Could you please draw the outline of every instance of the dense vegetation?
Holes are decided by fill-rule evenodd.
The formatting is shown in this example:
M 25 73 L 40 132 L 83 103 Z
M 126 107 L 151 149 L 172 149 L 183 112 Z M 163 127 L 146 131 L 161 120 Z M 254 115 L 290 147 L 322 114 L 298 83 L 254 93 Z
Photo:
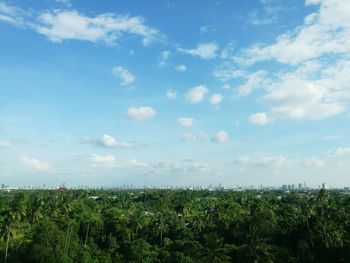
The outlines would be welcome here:
M 0 262 L 160 262 L 333 262 L 350 262 L 350 198 L 336 193 L 330 193 L 323 190 L 305 195 L 298 192 L 285 193 L 280 191 L 269 191 L 261 193 L 254 191 L 240 193 L 220 191 L 169 191 L 165 190 L 147 191 L 88 191 L 78 190 L 61 192 L 55 191 L 32 191 L 0 192 L 0 213 L 1 255 Z

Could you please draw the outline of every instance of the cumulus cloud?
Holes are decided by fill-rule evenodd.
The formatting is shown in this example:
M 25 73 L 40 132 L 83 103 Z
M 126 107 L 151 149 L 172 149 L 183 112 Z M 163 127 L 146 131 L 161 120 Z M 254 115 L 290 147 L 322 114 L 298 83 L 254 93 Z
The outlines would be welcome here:
M 262 60 L 276 60 L 281 63 L 292 64 L 297 64 L 312 59 L 317 58 L 329 53 L 338 54 L 348 53 L 350 49 L 349 44 L 350 39 L 349 35 L 350 23 L 350 19 L 348 14 L 350 10 L 350 2 L 339 0 L 327 0 L 325 1 L 320 1 L 320 10 L 305 17 L 303 26 L 279 36 L 274 44 L 263 46 L 257 44 L 241 51 L 239 55 L 233 58 L 238 62 L 246 65 L 250 65 Z
M 340 113 L 345 110 L 345 105 L 338 101 L 340 98 L 331 98 L 337 93 L 331 94 L 329 93 L 333 91 L 328 90 L 324 85 L 317 84 L 317 82 L 304 80 L 296 77 L 288 77 L 287 77 L 278 82 L 274 83 L 270 88 L 267 94 L 263 96 L 262 100 L 272 106 L 271 110 L 274 115 L 282 118 L 301 119 L 303 118 L 313 120 L 320 120 Z
M 129 72 L 129 70 L 122 66 L 117 66 L 112 68 L 112 74 L 120 79 L 120 84 L 124 86 L 129 85 L 130 85 L 134 82 L 136 78 L 133 74 Z
M 258 112 L 260 113 L 256 113 L 249 116 L 249 121 L 254 124 L 260 125 L 264 125 L 268 124 L 271 120 L 265 112 Z
M 184 118 L 178 118 L 177 121 L 178 124 L 184 127 L 189 127 L 193 126 L 194 122 L 194 119 L 192 118 L 182 117 Z
M 220 94 L 215 94 L 210 97 L 210 101 L 211 105 L 216 106 L 218 106 L 222 101 L 224 97 Z
M 211 141 L 215 143 L 224 143 L 228 141 L 229 140 L 229 136 L 227 132 L 223 131 L 219 131 L 216 135 L 211 138 Z
M 169 89 L 169 90 L 166 91 L 166 96 L 170 99 L 176 99 L 177 95 L 177 91 L 174 91 Z
M 24 155 L 24 156 L 21 157 L 21 160 L 24 165 L 34 170 L 36 170 L 42 172 L 46 172 L 51 170 L 52 168 L 52 167 L 49 163 L 32 158 L 29 157 Z
M 187 69 L 186 65 L 182 65 L 184 64 L 180 65 L 179 65 L 175 67 L 175 70 L 179 72 L 185 72 Z
M 118 145 L 117 140 L 113 137 L 109 135 L 103 135 L 98 141 L 100 145 L 104 147 L 111 148 L 116 147 Z
M 10 146 L 11 144 L 8 142 L 4 141 L 0 141 L 0 148 L 5 148 Z
M 203 101 L 205 97 L 205 96 L 208 92 L 208 90 L 205 85 L 201 85 L 196 87 L 195 87 L 191 89 L 187 92 L 185 96 L 186 100 L 191 102 L 194 103 L 198 103 Z
M 179 52 L 191 55 L 195 57 L 199 57 L 203 59 L 212 59 L 216 57 L 217 55 L 216 51 L 217 52 L 219 48 L 217 44 L 213 43 L 199 43 L 197 47 L 193 49 L 189 49 L 179 48 L 178 49 Z
M 146 106 L 143 106 L 139 107 L 131 107 L 129 108 L 127 113 L 128 117 L 134 120 L 145 120 L 154 118 L 156 116 L 156 112 L 153 108 Z
M 227 81 L 236 78 L 247 78 L 246 83 L 238 87 L 237 94 L 242 95 L 249 95 L 254 89 L 259 88 L 265 93 L 259 101 L 270 107 L 269 115 L 274 119 L 306 119 L 316 121 L 331 117 L 341 113 L 347 109 L 350 98 L 350 15 L 350 2 L 340 0 L 328 0 L 316 1 L 308 0 L 306 4 L 319 5 L 319 10 L 306 16 L 302 25 L 277 37 L 271 44 L 256 43 L 247 48 L 242 49 L 235 52 L 226 52 L 223 64 L 214 71 L 214 76 L 223 81 Z M 267 64 L 256 64 L 262 61 L 271 61 L 279 63 L 280 67 L 278 71 L 259 70 L 255 73 L 249 73 L 249 67 L 253 65 L 263 67 Z

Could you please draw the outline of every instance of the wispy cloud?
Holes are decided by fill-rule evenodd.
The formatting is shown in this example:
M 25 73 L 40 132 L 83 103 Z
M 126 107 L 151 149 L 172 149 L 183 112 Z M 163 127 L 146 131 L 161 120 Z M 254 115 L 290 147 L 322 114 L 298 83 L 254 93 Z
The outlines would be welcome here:
M 112 74 L 120 79 L 120 85 L 126 86 L 129 85 L 133 84 L 136 78 L 133 74 L 129 72 L 129 70 L 122 66 L 117 66 L 112 68 Z
M 168 62 L 169 59 L 171 55 L 171 51 L 166 50 L 166 51 L 161 52 L 161 53 L 158 64 L 159 67 L 163 67 L 167 66 Z
M 179 72 L 185 72 L 187 69 L 186 65 L 182 65 L 184 64 L 180 65 L 179 65 L 175 67 L 175 70 Z
M 4 2 L 0 2 L 0 21 L 31 29 L 45 36 L 51 41 L 57 43 L 70 40 L 76 40 L 94 42 L 102 42 L 108 45 L 115 45 L 125 35 L 135 35 L 141 37 L 143 45 L 147 46 L 153 42 L 164 38 L 164 36 L 156 29 L 147 25 L 143 17 L 139 16 L 121 15 L 110 13 L 105 13 L 92 17 L 72 9 L 60 10 L 62 9 L 47 10 L 43 12 L 37 12 L 33 14 L 17 7 L 8 5 Z M 69 8 L 69 1 L 59 1 L 66 4 Z
M 193 143 L 204 142 L 202 141 L 206 140 L 206 135 L 203 133 L 194 134 L 192 133 L 185 133 L 187 134 L 183 134 L 180 139 L 181 139 L 182 142 L 186 142 Z
M 170 89 L 166 91 L 166 96 L 170 99 L 171 99 L 175 100 L 177 97 L 177 91 L 175 91 Z
M 93 154 L 90 159 L 93 164 L 98 165 L 108 166 L 112 166 L 116 165 L 117 160 L 115 156 L 113 155 L 103 155 Z
M 217 52 L 219 48 L 217 44 L 215 43 L 199 43 L 197 47 L 192 49 L 178 48 L 178 51 L 182 53 L 191 55 L 195 57 L 199 57 L 203 59 L 212 59 L 216 57 L 217 57 Z
M 28 157 L 28 156 L 25 155 L 20 158 L 23 164 L 28 167 L 35 170 L 42 172 L 46 172 L 52 170 L 52 166 L 48 163 L 37 159 Z
M 114 137 L 110 135 L 106 134 L 105 134 L 98 138 L 93 138 L 88 136 L 84 136 L 82 139 L 82 142 L 86 144 L 93 144 L 100 147 L 109 148 L 132 148 L 136 148 L 136 146 L 130 143 L 126 142 L 121 142 L 119 141 Z
M 6 141 L 1 141 L 0 139 L 0 148 L 5 148 L 11 146 L 11 144 L 10 143 Z

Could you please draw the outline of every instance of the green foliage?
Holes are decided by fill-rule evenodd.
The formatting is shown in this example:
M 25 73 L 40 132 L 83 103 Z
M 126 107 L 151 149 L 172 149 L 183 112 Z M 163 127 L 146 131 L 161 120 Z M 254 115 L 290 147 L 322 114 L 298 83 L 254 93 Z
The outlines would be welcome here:
M 0 192 L 0 262 L 28 262 L 71 263 L 158 262 L 209 263 L 222 262 L 350 262 L 350 198 L 342 193 L 325 191 L 304 193 L 300 192 L 285 193 L 280 191 L 261 192 L 255 191 L 239 192 L 221 191 L 177 191 L 159 190 L 107 191 L 103 190 L 87 191 L 77 190 L 64 192 L 48 191 L 34 191 Z

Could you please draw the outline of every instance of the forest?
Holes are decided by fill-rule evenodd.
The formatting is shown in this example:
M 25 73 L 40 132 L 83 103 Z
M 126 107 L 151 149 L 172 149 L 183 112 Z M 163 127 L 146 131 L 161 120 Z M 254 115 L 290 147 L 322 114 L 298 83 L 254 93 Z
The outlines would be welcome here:
M 98 262 L 205 262 L 350 262 L 350 198 L 344 193 L 337 191 L 316 190 L 312 191 L 262 191 L 254 190 L 239 192 L 229 191 L 149 190 L 21 190 L 8 192 L 0 191 L 0 262 L 23 262 L 27 263 L 36 262 L 63 263 Z

